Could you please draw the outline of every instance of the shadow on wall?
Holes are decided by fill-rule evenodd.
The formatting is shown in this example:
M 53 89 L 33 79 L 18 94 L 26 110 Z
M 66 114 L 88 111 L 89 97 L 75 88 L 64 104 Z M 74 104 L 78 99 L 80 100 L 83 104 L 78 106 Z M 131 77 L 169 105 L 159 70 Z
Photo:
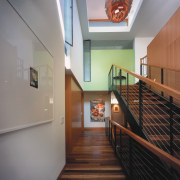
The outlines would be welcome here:
M 118 104 L 112 104 L 111 107 L 111 119 L 115 121 L 121 125 L 124 126 L 124 113 L 121 108 Z

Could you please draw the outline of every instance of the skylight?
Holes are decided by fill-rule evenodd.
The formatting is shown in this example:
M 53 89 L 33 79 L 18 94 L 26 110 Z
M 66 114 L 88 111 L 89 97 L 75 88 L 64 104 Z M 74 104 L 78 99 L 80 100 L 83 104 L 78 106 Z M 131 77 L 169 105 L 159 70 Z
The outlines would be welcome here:
M 131 29 L 139 10 L 143 1 L 144 0 L 133 0 L 131 9 L 126 19 L 123 21 L 119 23 L 113 23 L 108 20 L 105 10 L 105 0 L 86 0 L 87 2 L 87 8 L 88 20 L 88 24 L 89 32 L 130 32 Z

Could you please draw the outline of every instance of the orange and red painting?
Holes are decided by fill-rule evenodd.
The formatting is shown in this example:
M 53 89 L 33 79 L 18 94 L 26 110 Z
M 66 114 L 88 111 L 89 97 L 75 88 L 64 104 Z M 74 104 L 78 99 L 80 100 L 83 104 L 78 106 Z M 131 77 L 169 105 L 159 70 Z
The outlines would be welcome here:
M 91 122 L 104 122 L 105 118 L 105 104 L 104 100 L 100 99 L 98 99 L 96 100 L 90 101 L 90 110 Z

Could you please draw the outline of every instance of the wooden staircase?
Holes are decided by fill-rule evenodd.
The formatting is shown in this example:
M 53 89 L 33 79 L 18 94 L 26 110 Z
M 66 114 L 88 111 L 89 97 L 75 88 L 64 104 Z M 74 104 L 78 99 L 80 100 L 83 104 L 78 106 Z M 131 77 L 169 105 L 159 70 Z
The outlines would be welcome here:
M 170 129 L 171 129 L 170 124 L 170 114 L 169 116 L 170 106 L 168 100 L 167 100 L 163 98 L 159 95 L 150 90 L 144 86 L 143 85 L 142 92 L 142 107 L 143 129 L 149 139 L 150 142 L 166 152 L 170 153 L 176 157 L 180 159 L 180 114 L 178 108 L 176 107 L 173 114 L 173 124 L 172 128 L 173 134 L 172 133 L 173 142 L 171 142 L 170 135 L 171 134 Z M 139 85 L 129 85 L 128 90 L 128 95 L 127 92 L 127 87 L 126 85 L 122 85 L 122 90 L 121 88 L 122 96 L 126 102 L 128 99 L 128 105 L 131 110 L 137 119 L 138 122 L 139 118 Z M 116 86 L 118 92 L 119 90 L 120 92 L 120 86 Z M 173 149 L 171 149 L 171 145 L 173 145 Z
M 98 130 L 84 130 L 81 134 L 80 138 L 77 142 L 73 149 L 71 154 L 67 155 L 67 164 L 64 169 L 58 180 L 63 179 L 63 180 L 68 179 L 66 180 L 73 179 L 93 179 L 91 180 L 98 179 L 102 180 L 109 179 L 107 180 L 116 179 L 122 180 L 126 179 L 124 172 L 121 167 L 119 161 L 115 155 L 111 146 L 107 138 L 106 137 L 104 129 L 100 129 Z
M 112 120 L 106 121 L 106 133 L 109 137 L 109 139 L 116 154 L 120 154 L 119 158 L 128 176 L 128 177 L 138 179 L 179 179 L 180 165 L 180 107 L 179 107 L 173 103 L 173 98 L 180 98 L 180 91 L 174 89 L 163 84 L 163 73 L 161 73 L 161 83 L 153 81 L 154 80 L 142 76 L 120 66 L 113 64 L 108 74 L 108 86 L 109 92 L 113 92 L 117 99 L 124 113 L 125 121 L 125 127 L 123 127 Z M 161 95 L 152 90 L 151 87 L 154 87 L 163 94 Z M 164 93 L 168 94 L 168 99 L 162 96 Z M 128 122 L 131 128 L 131 131 L 127 130 Z M 140 81 L 136 84 L 134 84 L 135 78 Z M 174 171 L 170 168 L 175 162 Z M 124 135 L 128 137 L 128 140 L 124 139 Z M 155 150 L 157 152 L 155 156 L 154 155 Z M 143 138 L 140 141 L 139 137 Z M 172 160 L 171 164 L 168 163 Z

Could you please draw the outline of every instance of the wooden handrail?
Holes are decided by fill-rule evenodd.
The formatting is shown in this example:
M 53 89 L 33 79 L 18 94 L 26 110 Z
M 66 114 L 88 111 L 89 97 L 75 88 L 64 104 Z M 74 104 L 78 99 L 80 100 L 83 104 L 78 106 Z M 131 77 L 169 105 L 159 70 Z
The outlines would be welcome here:
M 147 55 L 141 58 L 140 59 L 148 58 L 147 57 Z
M 140 80 L 141 80 L 146 83 L 153 86 L 156 86 L 156 88 L 169 94 L 170 96 L 175 97 L 180 99 L 180 91 L 174 89 L 160 83 L 159 83 L 147 78 L 135 73 L 120 66 L 114 64 L 112 65 L 126 72 L 139 79 Z
M 147 55 L 141 58 L 140 59 L 140 63 L 142 64 L 143 59 L 147 58 Z
M 144 147 L 157 156 L 165 162 L 175 169 L 179 172 L 180 172 L 180 160 L 169 154 L 155 146 L 139 136 L 127 129 L 122 126 L 116 122 L 112 120 L 108 119 L 106 120 L 108 120 L 114 125 L 118 128 L 124 132 L 133 139 Z
M 153 67 L 166 69 L 171 71 L 180 72 L 180 69 L 177 69 L 166 67 L 155 65 L 148 64 L 142 63 L 140 64 L 143 65 Z

